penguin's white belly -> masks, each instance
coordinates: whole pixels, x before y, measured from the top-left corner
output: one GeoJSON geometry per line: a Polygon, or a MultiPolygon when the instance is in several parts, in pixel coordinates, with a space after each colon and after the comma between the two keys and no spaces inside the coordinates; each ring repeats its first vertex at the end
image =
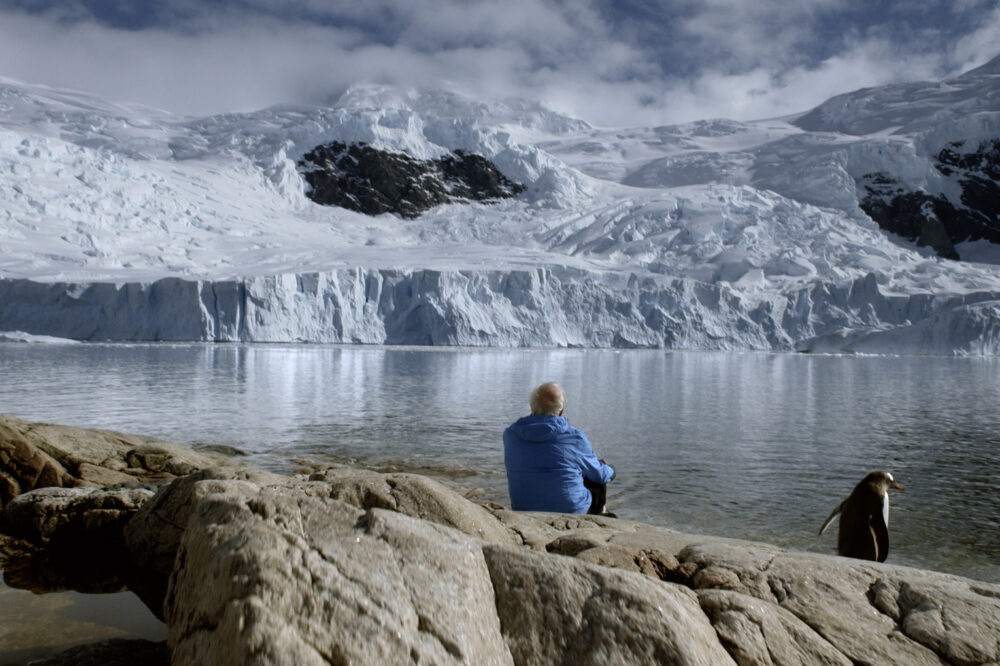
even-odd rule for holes
{"type": "Polygon", "coordinates": [[[889,493],[887,492],[883,495],[882,502],[882,513],[885,526],[888,528],[889,522],[889,493]]]}

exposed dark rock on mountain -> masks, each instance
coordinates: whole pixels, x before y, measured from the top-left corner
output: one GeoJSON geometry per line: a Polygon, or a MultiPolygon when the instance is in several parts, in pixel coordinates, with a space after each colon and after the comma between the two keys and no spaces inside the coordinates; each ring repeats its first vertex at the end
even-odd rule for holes
{"type": "Polygon", "coordinates": [[[930,246],[939,256],[956,260],[960,258],[953,243],[965,239],[964,235],[957,239],[950,233],[951,229],[963,223],[963,215],[945,198],[932,196],[924,192],[906,192],[896,180],[880,172],[864,175],[861,183],[867,194],[860,202],[860,206],[882,229],[914,241],[920,246],[930,246]]]}
{"type": "Polygon", "coordinates": [[[982,234],[985,239],[1000,243],[1000,138],[981,143],[976,151],[964,154],[955,152],[963,147],[965,142],[956,142],[950,147],[956,150],[945,148],[938,155],[938,170],[945,174],[957,177],[963,191],[960,201],[970,209],[983,227],[982,234]]]}
{"type": "Polygon", "coordinates": [[[298,165],[310,187],[307,193],[312,200],[323,205],[334,205],[371,215],[389,212],[405,218],[414,218],[432,207],[446,203],[466,200],[487,201],[514,197],[524,189],[523,185],[509,181],[487,158],[457,150],[451,154],[435,160],[420,160],[402,153],[393,153],[377,149],[365,143],[346,144],[335,142],[319,146],[303,156],[298,165]]]}
{"type": "Polygon", "coordinates": [[[953,244],[965,241],[985,240],[1000,244],[1000,139],[982,142],[974,152],[959,152],[965,145],[964,141],[955,142],[940,151],[934,165],[941,173],[954,179],[961,188],[961,206],[957,206],[942,195],[933,196],[925,192],[904,190],[892,177],[880,172],[866,174],[859,183],[866,193],[860,202],[861,208],[884,229],[934,249],[940,256],[952,259],[961,259],[953,244]]]}

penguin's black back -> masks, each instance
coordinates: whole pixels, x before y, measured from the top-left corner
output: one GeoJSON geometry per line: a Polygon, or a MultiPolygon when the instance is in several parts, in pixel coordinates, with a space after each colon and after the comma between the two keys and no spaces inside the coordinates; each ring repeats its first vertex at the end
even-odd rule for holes
{"type": "Polygon", "coordinates": [[[838,555],[876,561],[884,561],[888,553],[888,530],[883,517],[883,497],[868,483],[867,478],[857,485],[843,504],[838,535],[838,555]]]}

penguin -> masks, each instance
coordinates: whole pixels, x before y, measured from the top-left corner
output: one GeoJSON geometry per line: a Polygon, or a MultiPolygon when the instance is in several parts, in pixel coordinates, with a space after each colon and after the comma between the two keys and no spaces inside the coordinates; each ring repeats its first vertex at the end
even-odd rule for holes
{"type": "Polygon", "coordinates": [[[889,542],[888,528],[889,506],[888,488],[904,491],[889,472],[876,471],[869,474],[857,484],[848,497],[834,509],[818,531],[821,536],[836,517],[840,516],[838,539],[838,554],[842,556],[884,562],[888,554],[889,542]]]}

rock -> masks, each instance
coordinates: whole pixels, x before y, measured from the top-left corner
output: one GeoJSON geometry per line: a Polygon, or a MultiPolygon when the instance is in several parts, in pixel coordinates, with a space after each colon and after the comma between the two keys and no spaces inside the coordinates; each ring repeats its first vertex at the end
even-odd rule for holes
{"type": "Polygon", "coordinates": [[[960,201],[975,217],[985,238],[995,243],[1000,242],[1000,139],[994,139],[977,142],[974,150],[962,153],[958,152],[966,149],[966,141],[953,142],[938,153],[936,168],[942,173],[949,176],[958,174],[958,180],[961,190],[960,201]]]}
{"type": "Polygon", "coordinates": [[[101,642],[74,647],[48,658],[31,662],[31,666],[131,666],[135,664],[143,664],[143,666],[170,666],[170,651],[165,642],[155,642],[139,639],[110,639],[101,642]]]}
{"type": "Polygon", "coordinates": [[[77,476],[75,480],[78,485],[89,487],[105,487],[114,485],[126,487],[139,487],[142,483],[138,478],[123,471],[117,471],[112,465],[101,466],[82,461],[77,467],[77,476]]]}
{"type": "Polygon", "coordinates": [[[576,538],[591,539],[594,544],[607,542],[614,530],[605,531],[605,527],[626,528],[633,523],[592,515],[572,515],[548,513],[517,512],[505,508],[489,510],[506,529],[517,535],[519,541],[524,545],[537,550],[546,550],[549,544],[560,537],[571,535],[576,538]]]}
{"type": "Polygon", "coordinates": [[[42,593],[69,589],[95,593],[119,591],[129,586],[157,616],[162,616],[162,601],[179,535],[161,529],[158,539],[173,538],[170,560],[162,573],[132,566],[125,547],[124,528],[154,493],[143,485],[165,481],[210,465],[234,465],[223,455],[202,452],[148,438],[107,431],[33,423],[0,414],[0,531],[22,539],[12,548],[4,547],[5,578],[10,586],[42,593]]]}
{"type": "Polygon", "coordinates": [[[111,485],[128,485],[132,486],[169,480],[205,467],[234,464],[231,459],[219,454],[206,451],[202,452],[150,438],[124,434],[112,431],[28,422],[11,416],[0,415],[0,507],[21,493],[37,488],[50,487],[101,487],[111,485]]]}
{"type": "MultiPolygon", "coordinates": [[[[891,181],[885,185],[870,181],[864,186],[868,193],[859,203],[859,207],[884,230],[915,242],[919,246],[929,246],[941,257],[956,260],[961,259],[953,244],[965,238],[953,240],[949,232],[951,226],[964,226],[966,213],[957,209],[944,197],[928,195],[924,192],[908,192],[895,189],[890,193],[884,191],[886,187],[895,188],[897,183],[891,181]]],[[[879,181],[887,178],[879,173],[873,176],[879,181]]]]}
{"type": "Polygon", "coordinates": [[[29,542],[22,539],[18,539],[2,533],[0,533],[0,569],[5,568],[5,562],[12,557],[17,557],[32,553],[36,550],[35,546],[29,542]]]}
{"type": "Polygon", "coordinates": [[[481,550],[482,542],[445,527],[382,510],[365,511],[335,499],[319,496],[308,487],[251,489],[247,483],[227,482],[224,488],[202,499],[183,536],[165,607],[174,663],[239,663],[299,664],[356,663],[513,663],[502,638],[489,574],[481,550]]]}
{"type": "Polygon", "coordinates": [[[874,599],[873,605],[894,620],[906,636],[931,649],[951,663],[974,664],[1000,661],[1000,603],[995,586],[980,586],[970,581],[932,575],[926,572],[913,571],[904,577],[895,572],[880,578],[870,587],[869,594],[882,592],[881,600],[887,600],[890,607],[884,610],[874,599]]]}
{"type": "Polygon", "coordinates": [[[505,637],[516,664],[570,663],[591,664],[697,664],[716,665],[733,663],[699,605],[697,596],[685,587],[650,580],[646,576],[565,558],[558,558],[506,547],[486,545],[484,551],[496,594],[496,605],[505,637]]]}
{"type": "Polygon", "coordinates": [[[269,484],[282,485],[295,484],[293,479],[246,468],[228,466],[205,469],[177,479],[165,486],[131,518],[125,526],[123,535],[128,562],[129,585],[158,618],[164,618],[163,603],[166,595],[169,574],[173,571],[176,556],[182,536],[194,510],[202,498],[226,487],[228,482],[246,482],[252,490],[269,484]]]}
{"type": "Polygon", "coordinates": [[[406,218],[414,218],[430,208],[445,203],[470,200],[487,201],[513,197],[525,189],[522,185],[508,181],[487,158],[458,150],[437,160],[420,160],[405,154],[383,151],[363,143],[346,144],[334,142],[319,146],[304,155],[297,165],[309,185],[307,194],[315,203],[338,206],[370,215],[394,213],[406,218]]]}
{"type": "Polygon", "coordinates": [[[4,522],[10,535],[50,548],[82,551],[95,549],[106,552],[123,546],[123,530],[127,522],[154,495],[151,490],[139,488],[113,489],[83,488],[51,488],[37,489],[20,495],[8,503],[3,509],[4,522]]]}
{"type": "Polygon", "coordinates": [[[956,181],[961,206],[941,194],[933,195],[923,191],[906,191],[894,178],[880,172],[866,174],[857,181],[858,191],[864,190],[858,205],[882,228],[915,242],[921,246],[929,246],[940,256],[952,259],[961,258],[953,245],[965,241],[985,240],[1000,244],[1000,140],[994,139],[981,142],[968,152],[964,141],[956,142],[939,151],[934,165],[937,170],[956,181]]]}
{"type": "Polygon", "coordinates": [[[739,663],[773,663],[755,660],[765,654],[776,663],[858,663],[916,664],[929,663],[993,664],[1000,661],[1000,586],[938,573],[822,555],[790,552],[764,544],[678,533],[664,528],[591,516],[520,513],[501,509],[492,511],[505,526],[522,536],[527,547],[639,572],[694,588],[724,643],[739,663]],[[641,564],[644,556],[656,565],[651,570],[641,564]],[[768,650],[762,653],[761,640],[768,650]]]}
{"type": "Polygon", "coordinates": [[[145,592],[142,596],[158,616],[162,614],[161,605],[166,592],[167,578],[172,570],[181,538],[195,508],[204,497],[232,485],[228,482],[247,482],[249,488],[272,486],[283,487],[299,487],[314,495],[341,500],[361,509],[383,508],[456,528],[472,536],[502,543],[514,543],[516,538],[487,511],[433,480],[410,474],[380,474],[364,470],[342,469],[313,474],[310,481],[304,484],[290,478],[246,468],[224,467],[205,469],[174,481],[159,490],[155,497],[141,508],[125,528],[125,541],[132,567],[143,576],[145,592]]]}
{"type": "Polygon", "coordinates": [[[992,663],[1000,657],[1000,586],[979,585],[970,580],[943,574],[829,556],[790,552],[758,544],[716,543],[690,546],[677,555],[679,560],[697,564],[698,570],[691,583],[697,589],[718,588],[737,592],[777,605],[793,614],[854,663],[938,664],[943,660],[953,663],[992,663]]]}
{"type": "Polygon", "coordinates": [[[672,582],[686,583],[698,568],[692,564],[679,562],[674,554],[696,542],[728,542],[724,539],[686,534],[665,528],[624,520],[591,515],[570,515],[546,513],[515,512],[502,508],[490,510],[506,528],[518,536],[523,544],[537,550],[572,556],[607,565],[639,571],[672,582]]]}
{"type": "Polygon", "coordinates": [[[673,555],[654,548],[638,549],[607,542],[593,536],[570,535],[558,538],[545,546],[548,552],[566,555],[585,561],[618,569],[634,571],[663,580],[670,580],[676,582],[677,576],[672,573],[679,567],[679,563],[673,555]]]}
{"type": "Polygon", "coordinates": [[[893,619],[882,614],[870,602],[867,594],[875,579],[874,569],[861,566],[845,567],[834,558],[803,557],[791,553],[776,555],[761,578],[773,593],[775,601],[825,637],[852,661],[868,663],[940,664],[940,657],[934,651],[906,636],[893,619]]]}
{"type": "Polygon", "coordinates": [[[842,666],[850,666],[852,662],[815,631],[791,613],[775,604],[734,592],[723,590],[703,590],[698,593],[699,601],[727,650],[739,665],[762,664],[828,664],[842,666]]]}
{"type": "Polygon", "coordinates": [[[494,543],[521,543],[517,537],[486,509],[466,499],[460,494],[429,478],[413,474],[399,473],[382,474],[365,470],[345,469],[330,469],[310,475],[310,481],[325,483],[329,488],[329,496],[365,509],[381,508],[455,528],[468,535],[494,543]]]}
{"type": "Polygon", "coordinates": [[[292,479],[253,469],[228,466],[207,468],[175,480],[160,489],[152,499],[141,507],[124,528],[124,538],[130,561],[135,568],[163,577],[164,591],[167,577],[173,569],[175,556],[183,533],[195,508],[202,498],[227,486],[226,481],[245,481],[253,484],[254,488],[270,484],[289,485],[293,483],[292,479]]]}
{"type": "MultiPolygon", "coordinates": [[[[167,621],[173,663],[523,663],[958,664],[1000,664],[1000,586],[943,574],[859,560],[787,551],[768,545],[696,535],[600,516],[513,512],[495,504],[473,502],[441,484],[416,475],[339,469],[296,479],[230,465],[203,469],[161,486],[155,495],[142,488],[47,488],[24,493],[3,506],[1,529],[46,547],[0,537],[8,581],[30,589],[118,590],[125,583],[167,621]],[[103,558],[99,563],[76,558],[76,553],[103,558]],[[60,562],[60,551],[75,555],[60,562]]],[[[183,471],[186,458],[150,442],[132,441],[91,473],[171,475],[183,471]]],[[[62,462],[77,455],[67,446],[58,456],[35,447],[70,474],[80,470],[62,462]]],[[[5,420],[5,441],[20,446],[31,438],[5,420]]]]}
{"type": "Polygon", "coordinates": [[[207,452],[219,454],[231,458],[242,456],[249,456],[249,453],[241,449],[229,445],[217,444],[209,444],[205,445],[199,446],[197,450],[207,452]]]}
{"type": "Polygon", "coordinates": [[[29,442],[15,424],[0,416],[0,508],[21,493],[39,487],[55,486],[60,487],[70,487],[75,485],[75,480],[61,464],[29,442]]]}
{"type": "Polygon", "coordinates": [[[120,592],[128,586],[136,588],[140,598],[144,597],[141,582],[132,578],[127,562],[122,533],[124,526],[141,505],[152,497],[152,491],[145,489],[52,488],[35,489],[20,495],[5,506],[2,511],[6,531],[19,539],[3,538],[9,546],[1,548],[5,582],[11,587],[45,593],[69,589],[89,593],[120,592]]]}

